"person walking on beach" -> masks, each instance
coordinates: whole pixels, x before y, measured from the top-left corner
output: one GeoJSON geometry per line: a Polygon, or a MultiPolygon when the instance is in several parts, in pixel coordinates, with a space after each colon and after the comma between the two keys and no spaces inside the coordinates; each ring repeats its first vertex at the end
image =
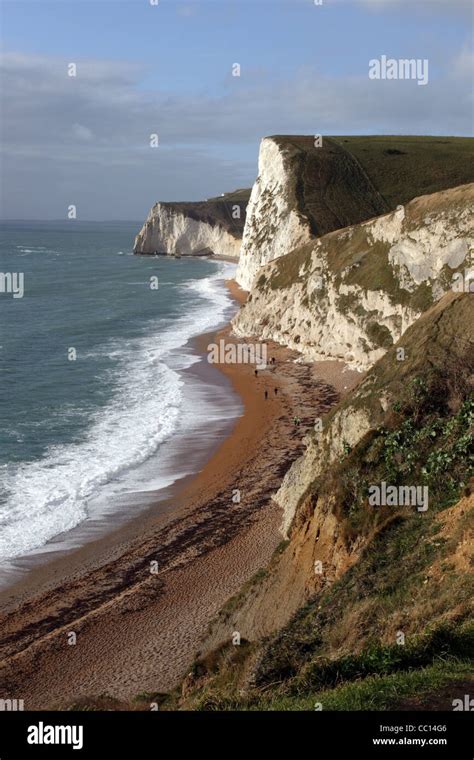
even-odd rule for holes
{"type": "Polygon", "coordinates": [[[274,391],[275,396],[277,396],[278,392],[278,388],[276,387],[275,386],[274,391]]]}
{"type": "Polygon", "coordinates": [[[258,375],[258,371],[256,368],[254,371],[255,377],[259,376],[258,375]]]}
{"type": "Polygon", "coordinates": [[[266,389],[264,393],[265,399],[268,399],[268,392],[266,389]]]}

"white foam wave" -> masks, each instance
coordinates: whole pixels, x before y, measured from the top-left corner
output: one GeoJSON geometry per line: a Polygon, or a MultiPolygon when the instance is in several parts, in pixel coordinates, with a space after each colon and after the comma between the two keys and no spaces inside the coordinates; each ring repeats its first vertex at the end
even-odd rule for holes
{"type": "Polygon", "coordinates": [[[211,329],[223,321],[232,302],[219,281],[230,275],[227,266],[221,266],[215,275],[183,285],[204,299],[201,304],[195,305],[169,328],[126,343],[110,344],[103,349],[118,358],[118,383],[112,400],[92,416],[86,437],[77,443],[51,447],[41,460],[6,468],[3,486],[8,498],[0,508],[0,559],[10,559],[38,548],[57,535],[71,529],[88,517],[90,501],[96,498],[102,488],[116,479],[123,481],[124,477],[149,459],[177,428],[183,401],[183,386],[178,370],[190,365],[197,359],[181,349],[191,337],[211,329]]]}

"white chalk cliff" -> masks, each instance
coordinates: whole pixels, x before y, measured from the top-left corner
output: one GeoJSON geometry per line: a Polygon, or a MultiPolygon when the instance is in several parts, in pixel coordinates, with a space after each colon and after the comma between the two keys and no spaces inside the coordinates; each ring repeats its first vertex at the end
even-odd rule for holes
{"type": "Polygon", "coordinates": [[[233,321],[234,332],[240,336],[258,336],[260,340],[270,339],[297,350],[310,360],[341,359],[354,369],[365,370],[374,364],[420,315],[446,292],[457,288],[465,273],[467,279],[473,264],[474,240],[474,183],[418,198],[390,213],[369,221],[327,234],[308,243],[260,268],[247,302],[233,321]]]}
{"type": "Polygon", "coordinates": [[[235,280],[245,289],[249,290],[258,269],[267,262],[287,253],[298,245],[310,240],[312,236],[308,218],[298,212],[296,193],[297,175],[294,170],[293,156],[284,152],[281,147],[274,139],[269,137],[262,140],[259,154],[258,177],[253,186],[247,210],[247,223],[244,229],[240,258],[235,280]]]}
{"type": "Polygon", "coordinates": [[[274,136],[262,139],[259,155],[258,177],[253,186],[248,206],[238,270],[236,276],[237,281],[244,289],[249,290],[260,267],[316,237],[387,212],[390,208],[358,161],[343,145],[333,138],[325,138],[321,147],[316,147],[313,136],[274,136]]]}
{"type": "Polygon", "coordinates": [[[135,241],[133,252],[143,254],[199,255],[214,254],[238,259],[249,191],[241,190],[202,202],[156,203],[151,209],[135,241]]]}

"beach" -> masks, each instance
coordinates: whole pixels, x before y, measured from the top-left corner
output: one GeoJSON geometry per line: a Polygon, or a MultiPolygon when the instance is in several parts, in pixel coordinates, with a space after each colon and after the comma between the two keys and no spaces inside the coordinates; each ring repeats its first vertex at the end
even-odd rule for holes
{"type": "MultiPolygon", "coordinates": [[[[184,478],[171,489],[168,500],[139,513],[135,518],[100,537],[38,566],[0,594],[0,621],[2,632],[0,676],[3,698],[24,698],[25,709],[66,708],[84,699],[105,695],[127,702],[140,693],[166,692],[178,684],[199,651],[199,643],[211,621],[229,597],[267,563],[280,541],[281,508],[271,499],[289,466],[302,451],[305,432],[359,379],[356,373],[346,372],[342,364],[334,361],[310,364],[295,361],[297,355],[284,347],[268,344],[268,355],[276,360],[255,376],[254,367],[247,364],[219,364],[216,369],[231,382],[242,403],[243,412],[197,475],[184,478]]],[[[196,347],[204,354],[209,343],[234,340],[230,327],[197,338],[196,347]]],[[[231,281],[228,288],[236,300],[243,300],[244,293],[231,281]]]]}

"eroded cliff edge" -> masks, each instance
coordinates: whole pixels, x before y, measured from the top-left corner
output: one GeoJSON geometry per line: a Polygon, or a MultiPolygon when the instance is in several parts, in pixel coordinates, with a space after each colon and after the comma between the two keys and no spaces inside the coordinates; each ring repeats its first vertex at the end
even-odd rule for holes
{"type": "Polygon", "coordinates": [[[238,259],[246,215],[246,209],[250,190],[243,189],[201,202],[163,202],[154,204],[135,240],[133,253],[140,254],[203,255],[218,255],[238,259]]]}
{"type": "Polygon", "coordinates": [[[221,610],[183,687],[184,705],[200,709],[313,709],[316,701],[324,709],[397,709],[408,699],[439,699],[440,687],[451,684],[448,697],[467,687],[474,634],[472,552],[474,520],[474,482],[470,481],[474,408],[474,312],[471,293],[449,293],[417,320],[347,397],[324,418],[322,429],[308,435],[306,452],[287,474],[277,497],[284,508],[288,540],[278,548],[270,564],[221,610]],[[428,509],[419,511],[415,505],[371,505],[368,499],[369,484],[384,483],[427,487],[428,509]],[[398,361],[398,348],[404,348],[405,360],[398,361]],[[234,646],[236,631],[241,645],[234,646]]]}
{"type": "MultiPolygon", "coordinates": [[[[282,508],[282,542],[271,561],[227,603],[211,626],[177,700],[185,708],[240,710],[348,709],[406,709],[406,705],[442,704],[448,710],[454,694],[464,693],[471,678],[474,632],[472,552],[469,547],[474,531],[474,486],[472,466],[474,407],[473,185],[457,183],[445,166],[436,182],[456,185],[447,190],[406,198],[390,212],[315,238],[309,218],[300,216],[296,192],[283,210],[290,221],[274,229],[274,205],[262,217],[260,246],[266,239],[298,239],[298,246],[285,254],[283,248],[257,269],[247,302],[234,321],[234,332],[261,340],[273,339],[301,352],[303,360],[336,358],[366,372],[361,383],[307,433],[304,454],[289,468],[274,498],[282,508]],[[426,489],[428,508],[420,512],[414,504],[372,505],[368,498],[369,487],[385,483],[400,489],[426,489]]],[[[391,200],[404,196],[399,188],[392,191],[391,200]]]]}
{"type": "Polygon", "coordinates": [[[392,346],[415,320],[459,280],[467,288],[474,250],[474,183],[416,199],[392,212],[367,222],[328,234],[304,245],[260,268],[246,303],[233,321],[235,334],[274,340],[299,351],[308,360],[341,359],[354,369],[366,370],[392,346]]]}
{"type": "Polygon", "coordinates": [[[338,229],[353,225],[396,209],[397,205],[406,204],[415,197],[474,182],[473,142],[467,138],[395,137],[380,136],[366,137],[324,137],[321,144],[312,136],[271,136],[263,139],[260,146],[258,177],[253,187],[249,203],[236,279],[244,289],[249,290],[262,266],[313,239],[338,229]]]}
{"type": "Polygon", "coordinates": [[[407,709],[407,704],[450,710],[452,697],[472,689],[474,630],[472,554],[470,547],[474,530],[474,485],[472,464],[474,411],[473,178],[468,158],[473,142],[454,138],[340,138],[316,156],[296,138],[267,138],[262,145],[262,165],[248,213],[239,272],[239,281],[251,291],[233,325],[237,334],[283,343],[301,352],[303,360],[336,358],[366,372],[359,385],[306,432],[304,452],[288,469],[274,498],[282,507],[282,541],[271,560],[230,599],[212,623],[179,690],[163,698],[163,708],[252,710],[377,709],[407,709]],[[427,509],[420,511],[414,503],[371,504],[368,489],[384,483],[403,490],[428,489],[427,509]]]}

